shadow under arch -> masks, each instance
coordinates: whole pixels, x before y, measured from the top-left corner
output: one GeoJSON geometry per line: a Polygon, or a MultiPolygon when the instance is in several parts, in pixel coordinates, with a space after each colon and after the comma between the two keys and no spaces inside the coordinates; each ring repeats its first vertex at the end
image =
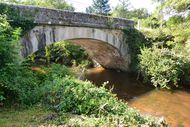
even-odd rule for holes
{"type": "Polygon", "coordinates": [[[84,49],[88,54],[91,60],[95,61],[101,65],[102,67],[107,68],[113,69],[122,70],[125,68],[125,61],[120,52],[117,48],[110,44],[101,40],[94,39],[88,38],[75,38],[66,40],[73,44],[77,45],[84,49]]]}

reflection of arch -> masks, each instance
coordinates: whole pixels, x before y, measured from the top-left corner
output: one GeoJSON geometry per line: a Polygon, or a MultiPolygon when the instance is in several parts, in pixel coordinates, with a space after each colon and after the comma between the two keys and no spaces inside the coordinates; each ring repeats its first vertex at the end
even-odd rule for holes
{"type": "Polygon", "coordinates": [[[96,58],[97,62],[98,62],[102,65],[109,68],[115,68],[124,70],[128,70],[128,65],[130,62],[130,56],[128,52],[128,47],[126,43],[125,44],[125,39],[122,31],[121,30],[101,29],[82,27],[77,27],[55,26],[51,26],[45,25],[47,26],[37,26],[28,33],[22,38],[22,42],[24,47],[22,51],[23,56],[26,56],[52,43],[64,40],[69,40],[76,44],[77,44],[83,47],[91,56],[94,60],[96,58]]]}

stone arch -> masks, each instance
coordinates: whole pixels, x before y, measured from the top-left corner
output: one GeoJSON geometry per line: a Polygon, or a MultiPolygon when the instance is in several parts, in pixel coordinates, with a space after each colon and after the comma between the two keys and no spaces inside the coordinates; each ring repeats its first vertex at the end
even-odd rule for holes
{"type": "Polygon", "coordinates": [[[113,68],[123,70],[128,70],[128,66],[130,63],[130,57],[127,44],[125,42],[125,38],[123,33],[122,30],[102,29],[95,28],[81,27],[58,26],[43,25],[45,26],[37,26],[25,35],[22,39],[23,48],[22,52],[23,56],[26,56],[40,49],[45,47],[47,45],[64,40],[69,40],[72,42],[81,46],[88,51],[89,55],[91,53],[92,57],[99,56],[95,59],[103,66],[109,68],[113,68]],[[103,51],[99,51],[95,49],[100,49],[101,46],[102,50],[103,51]],[[90,48],[94,50],[90,53],[90,48]],[[97,48],[92,48],[92,47],[96,47],[97,48]]]}
{"type": "Polygon", "coordinates": [[[77,39],[73,39],[67,40],[70,42],[76,45],[78,45],[82,47],[88,53],[90,58],[98,63],[102,66],[106,68],[120,69],[124,70],[125,65],[125,61],[121,54],[121,52],[116,48],[108,43],[103,42],[100,40],[85,38],[75,38],[77,39]]]}

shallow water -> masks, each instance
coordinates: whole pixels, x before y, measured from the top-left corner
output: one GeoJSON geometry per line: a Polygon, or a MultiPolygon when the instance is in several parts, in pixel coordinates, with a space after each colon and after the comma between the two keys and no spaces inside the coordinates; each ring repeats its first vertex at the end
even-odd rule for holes
{"type": "Polygon", "coordinates": [[[165,117],[165,118],[172,127],[190,127],[190,90],[176,90],[174,91],[158,90],[153,87],[149,85],[143,84],[139,81],[136,80],[136,76],[123,72],[119,72],[112,70],[107,70],[103,68],[100,67],[98,68],[89,69],[86,74],[86,78],[94,83],[98,86],[102,84],[104,82],[109,81],[109,83],[105,86],[108,88],[113,88],[113,92],[117,94],[118,97],[124,100],[132,107],[133,107],[137,108],[140,112],[144,114],[148,114],[161,117],[161,116],[165,117]]]}

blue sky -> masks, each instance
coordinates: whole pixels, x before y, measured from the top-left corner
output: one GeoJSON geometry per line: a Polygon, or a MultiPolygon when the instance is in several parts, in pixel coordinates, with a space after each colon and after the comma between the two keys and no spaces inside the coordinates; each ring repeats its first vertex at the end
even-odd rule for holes
{"type": "MultiPolygon", "coordinates": [[[[130,0],[131,3],[134,8],[147,8],[149,12],[152,12],[154,10],[155,6],[155,5],[152,4],[151,0],[130,0]]],[[[85,12],[86,7],[90,6],[92,4],[92,0],[65,0],[68,2],[72,4],[76,9],[76,11],[83,12],[85,12]]],[[[115,7],[119,2],[119,0],[110,0],[110,2],[109,2],[111,6],[111,7],[115,7]]]]}

